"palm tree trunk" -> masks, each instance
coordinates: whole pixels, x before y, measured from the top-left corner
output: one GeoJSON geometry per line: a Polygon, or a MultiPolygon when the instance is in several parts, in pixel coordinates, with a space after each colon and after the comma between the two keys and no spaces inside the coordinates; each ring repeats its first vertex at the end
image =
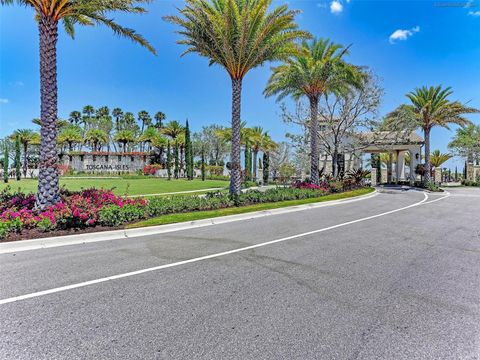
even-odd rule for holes
{"type": "Polygon", "coordinates": [[[258,150],[254,150],[253,153],[253,181],[256,181],[257,179],[257,162],[258,150]]]}
{"type": "Polygon", "coordinates": [[[54,204],[59,201],[59,178],[57,166],[58,159],[56,146],[57,140],[57,78],[56,47],[58,36],[58,22],[47,16],[41,15],[39,21],[40,47],[40,81],[41,103],[41,141],[39,171],[39,177],[37,199],[37,207],[42,209],[49,205],[54,204]]]}
{"type": "Polygon", "coordinates": [[[310,173],[311,182],[316,185],[319,185],[319,164],[318,139],[318,97],[310,97],[310,110],[311,122],[310,127],[311,155],[310,153],[311,161],[311,175],[310,173]]]}
{"type": "Polygon", "coordinates": [[[28,149],[28,144],[26,141],[24,144],[24,152],[23,169],[23,175],[25,179],[27,175],[28,165],[28,155],[27,157],[28,149]]]}
{"type": "Polygon", "coordinates": [[[241,190],[241,166],[240,162],[241,144],[240,137],[241,117],[240,119],[241,111],[241,101],[242,79],[232,79],[232,133],[231,164],[230,194],[238,194],[241,190]]]}
{"type": "Polygon", "coordinates": [[[428,128],[424,129],[425,152],[425,166],[426,170],[424,180],[426,185],[427,184],[431,181],[431,174],[430,153],[430,130],[431,129],[428,128]]]}

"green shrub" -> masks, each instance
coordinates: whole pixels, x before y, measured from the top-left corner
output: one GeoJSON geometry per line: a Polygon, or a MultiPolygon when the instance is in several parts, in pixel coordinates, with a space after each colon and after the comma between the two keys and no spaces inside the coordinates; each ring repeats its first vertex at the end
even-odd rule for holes
{"type": "Polygon", "coordinates": [[[105,226],[118,226],[122,223],[122,219],[120,214],[121,210],[121,207],[116,205],[111,205],[101,209],[99,212],[99,223],[105,226]]]}
{"type": "Polygon", "coordinates": [[[6,237],[8,235],[9,231],[9,227],[7,223],[5,222],[0,222],[0,239],[2,239],[6,237]]]}
{"type": "Polygon", "coordinates": [[[51,220],[50,219],[45,217],[46,218],[41,219],[37,224],[37,226],[41,231],[46,232],[53,230],[55,227],[51,220]]]}
{"type": "Polygon", "coordinates": [[[102,208],[99,212],[99,221],[101,225],[108,226],[120,226],[121,224],[145,218],[146,213],[145,208],[139,205],[134,205],[128,204],[121,207],[117,205],[112,205],[102,208]]]}
{"type": "Polygon", "coordinates": [[[218,180],[229,181],[230,179],[230,177],[229,176],[221,175],[210,175],[205,177],[207,178],[205,179],[210,180],[218,180]]]}
{"type": "Polygon", "coordinates": [[[430,191],[435,192],[440,192],[441,190],[439,186],[433,182],[430,182],[426,184],[425,187],[427,189],[430,191]]]}

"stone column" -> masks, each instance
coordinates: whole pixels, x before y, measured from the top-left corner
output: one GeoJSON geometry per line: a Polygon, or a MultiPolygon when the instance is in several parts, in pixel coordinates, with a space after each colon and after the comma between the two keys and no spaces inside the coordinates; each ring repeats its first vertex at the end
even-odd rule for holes
{"type": "Polygon", "coordinates": [[[414,186],[415,180],[415,152],[411,149],[409,149],[410,159],[410,171],[409,178],[410,186],[414,186]]]}
{"type": "Polygon", "coordinates": [[[371,171],[371,186],[373,187],[377,186],[377,170],[376,168],[372,168],[371,171]]]}
{"type": "Polygon", "coordinates": [[[397,182],[400,181],[404,181],[405,179],[405,151],[397,151],[397,161],[396,168],[397,178],[397,182]]]}
{"type": "Polygon", "coordinates": [[[387,182],[389,183],[393,182],[392,166],[393,160],[393,155],[392,151],[389,151],[388,155],[387,168],[387,182]]]}

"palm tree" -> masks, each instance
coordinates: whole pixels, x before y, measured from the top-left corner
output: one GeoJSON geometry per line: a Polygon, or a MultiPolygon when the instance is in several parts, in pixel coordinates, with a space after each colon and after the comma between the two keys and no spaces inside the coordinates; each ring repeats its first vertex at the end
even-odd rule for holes
{"type": "Polygon", "coordinates": [[[436,168],[440,167],[440,166],[451,158],[453,156],[447,153],[441,153],[440,150],[434,150],[430,155],[430,164],[436,168]]]}
{"type": "Polygon", "coordinates": [[[387,117],[395,117],[398,113],[406,114],[424,131],[425,151],[425,161],[426,171],[424,179],[425,183],[429,183],[431,179],[430,142],[430,134],[433,127],[439,126],[449,129],[448,124],[456,124],[462,126],[472,123],[461,115],[472,113],[478,113],[479,110],[467,106],[457,101],[450,101],[448,98],[453,92],[450,87],[442,89],[442,86],[430,87],[423,86],[414,90],[406,95],[412,104],[406,105],[401,105],[387,117]]]}
{"type": "Polygon", "coordinates": [[[125,152],[127,151],[127,145],[131,143],[135,143],[136,142],[136,138],[135,133],[133,130],[121,130],[116,133],[114,140],[122,144],[122,151],[125,152]]]}
{"type": "Polygon", "coordinates": [[[41,139],[37,201],[37,207],[42,208],[59,201],[59,174],[56,166],[58,161],[57,150],[57,56],[58,25],[61,20],[67,34],[74,37],[74,25],[104,25],[112,29],[115,34],[129,38],[155,52],[153,48],[141,35],[137,34],[134,30],[122,27],[111,19],[110,14],[115,11],[130,13],[142,13],[146,11],[140,5],[148,0],[85,1],[65,0],[0,0],[0,4],[7,5],[15,3],[29,7],[34,9],[38,25],[40,41],[40,82],[41,104],[41,139]]]}
{"type": "Polygon", "coordinates": [[[28,146],[33,144],[34,145],[40,143],[40,137],[38,133],[32,130],[28,129],[20,129],[15,131],[11,138],[16,138],[18,137],[23,147],[23,156],[24,154],[23,163],[23,176],[26,177],[28,168],[28,146]]]}
{"type": "Polygon", "coordinates": [[[253,180],[256,181],[257,175],[257,161],[258,153],[262,150],[263,140],[264,136],[268,134],[262,129],[264,128],[257,126],[252,127],[247,130],[248,136],[249,141],[248,141],[252,148],[253,160],[253,180]]]}
{"type": "Polygon", "coordinates": [[[151,118],[148,112],[144,110],[143,110],[138,113],[138,119],[141,123],[142,124],[141,129],[141,133],[145,132],[144,131],[145,126],[147,126],[147,129],[152,123],[151,118]]]}
{"type": "Polygon", "coordinates": [[[115,119],[115,130],[118,131],[120,130],[120,121],[123,116],[123,111],[119,108],[117,107],[112,110],[112,115],[115,119]]]}
{"type": "Polygon", "coordinates": [[[74,125],[78,125],[81,123],[82,119],[81,113],[78,111],[72,111],[71,113],[70,111],[69,119],[70,123],[74,125]]]}
{"type": "Polygon", "coordinates": [[[63,144],[68,144],[69,153],[73,151],[73,145],[81,143],[83,139],[82,138],[82,132],[80,127],[76,125],[71,125],[61,130],[58,137],[58,143],[63,144]]]}
{"type": "Polygon", "coordinates": [[[159,131],[162,127],[162,120],[163,122],[166,118],[166,116],[163,112],[159,111],[154,115],[154,117],[156,121],[155,126],[159,131]]]}
{"type": "Polygon", "coordinates": [[[164,151],[168,144],[167,139],[163,136],[157,132],[157,136],[152,140],[151,145],[156,148],[158,149],[158,160],[157,160],[160,164],[164,164],[163,157],[164,151]]]}
{"type": "Polygon", "coordinates": [[[141,135],[138,140],[144,143],[149,145],[148,151],[152,150],[151,149],[151,145],[160,135],[155,127],[151,126],[149,126],[141,135]]]}
{"type": "Polygon", "coordinates": [[[95,129],[91,129],[89,130],[88,130],[84,139],[86,143],[89,143],[92,148],[92,151],[99,151],[101,148],[102,144],[104,144],[108,142],[108,135],[103,130],[95,129]]]}
{"type": "Polygon", "coordinates": [[[195,52],[210,59],[210,65],[217,64],[223,67],[230,76],[232,84],[232,129],[231,172],[230,193],[235,194],[240,192],[241,181],[240,148],[240,129],[242,81],[248,71],[269,61],[285,60],[294,49],[293,42],[298,39],[309,37],[308,33],[298,30],[294,20],[299,11],[289,10],[286,4],[269,11],[272,0],[212,0],[186,0],[186,7],[180,10],[180,16],[168,16],[165,20],[181,26],[180,34],[184,37],[177,43],[189,46],[184,54],[195,52]]]}
{"type": "Polygon", "coordinates": [[[350,90],[352,86],[359,87],[363,76],[359,68],[344,61],[344,56],[348,54],[348,49],[327,39],[315,39],[310,42],[304,41],[293,56],[285,63],[274,68],[264,93],[267,97],[276,95],[278,101],[288,96],[298,99],[305,97],[309,100],[310,110],[310,150],[311,170],[310,174],[312,183],[319,185],[319,160],[318,137],[318,107],[321,96],[331,93],[341,94],[350,90]]]}
{"type": "Polygon", "coordinates": [[[161,130],[162,133],[168,136],[173,140],[174,140],[183,133],[184,133],[185,129],[184,128],[178,121],[174,120],[169,122],[168,122],[165,127],[161,130]]]}
{"type": "Polygon", "coordinates": [[[96,111],[94,107],[91,105],[87,105],[83,107],[82,112],[83,114],[81,122],[83,123],[84,129],[86,131],[91,127],[94,120],[94,116],[96,111]]]}

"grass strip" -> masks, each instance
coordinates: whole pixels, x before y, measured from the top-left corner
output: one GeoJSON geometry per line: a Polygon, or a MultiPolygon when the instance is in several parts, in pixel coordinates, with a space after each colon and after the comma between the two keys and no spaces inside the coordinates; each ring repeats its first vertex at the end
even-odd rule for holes
{"type": "Polygon", "coordinates": [[[278,202],[256,204],[245,206],[203,211],[198,211],[163,215],[124,226],[127,228],[135,228],[170,224],[174,223],[198,220],[245,213],[279,208],[314,203],[344,199],[367,194],[373,192],[374,188],[366,188],[340,193],[327,195],[315,198],[282,201],[278,202]]]}

